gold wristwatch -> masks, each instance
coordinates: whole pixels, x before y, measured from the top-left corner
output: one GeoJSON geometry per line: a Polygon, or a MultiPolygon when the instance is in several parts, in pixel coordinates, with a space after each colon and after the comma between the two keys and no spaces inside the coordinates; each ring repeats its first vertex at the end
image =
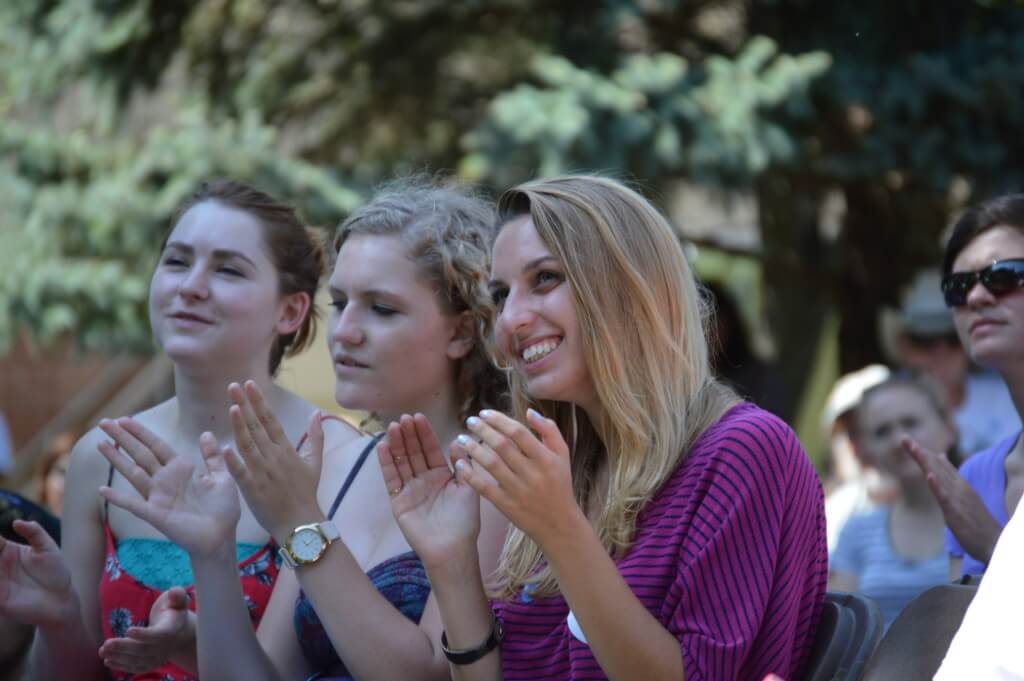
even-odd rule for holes
{"type": "Polygon", "coordinates": [[[279,552],[284,564],[293,569],[300,566],[313,564],[320,560],[329,545],[334,541],[340,538],[340,533],[336,525],[330,519],[322,522],[298,526],[293,531],[279,552]]]}

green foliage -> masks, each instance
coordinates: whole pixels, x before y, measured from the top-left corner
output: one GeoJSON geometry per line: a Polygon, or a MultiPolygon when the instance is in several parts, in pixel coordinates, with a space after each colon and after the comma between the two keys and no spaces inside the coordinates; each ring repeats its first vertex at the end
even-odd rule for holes
{"type": "Polygon", "coordinates": [[[792,57],[780,54],[772,40],[758,36],[734,59],[712,56],[697,69],[681,56],[667,53],[625,55],[609,75],[577,67],[561,56],[541,55],[532,61],[532,73],[541,86],[522,84],[495,97],[486,122],[464,140],[471,153],[463,160],[463,173],[502,186],[529,176],[534,169],[542,175],[551,175],[577,168],[626,169],[643,178],[658,178],[686,175],[696,180],[735,185],[748,184],[773,163],[793,161],[798,146],[782,124],[773,119],[784,106],[790,113],[810,110],[805,97],[809,83],[828,69],[829,55],[819,52],[792,57]]]}

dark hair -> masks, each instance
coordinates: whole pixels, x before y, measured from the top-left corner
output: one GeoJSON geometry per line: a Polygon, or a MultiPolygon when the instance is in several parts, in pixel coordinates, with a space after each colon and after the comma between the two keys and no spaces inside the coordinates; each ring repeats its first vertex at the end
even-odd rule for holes
{"type": "Polygon", "coordinates": [[[484,408],[506,409],[507,405],[508,383],[506,376],[495,366],[489,344],[496,318],[496,310],[488,288],[490,250],[495,233],[493,206],[468,187],[457,183],[440,184],[425,177],[418,176],[392,181],[382,187],[369,202],[352,213],[339,227],[333,245],[338,253],[347,239],[355,235],[398,236],[406,246],[408,257],[416,266],[421,279],[435,290],[441,309],[448,314],[455,315],[468,311],[474,319],[474,344],[472,350],[460,360],[456,376],[456,391],[461,398],[460,417],[464,418],[484,408]]]}
{"type": "MultiPolygon", "coordinates": [[[[855,432],[860,431],[865,406],[872,397],[883,391],[893,388],[905,387],[915,391],[923,396],[936,414],[941,420],[956,428],[952,409],[944,397],[943,389],[937,381],[929,375],[918,372],[902,371],[867,389],[863,393],[854,413],[853,423],[855,432]]],[[[956,437],[946,454],[952,465],[959,466],[964,458],[958,447],[956,437]]]]}
{"type": "MultiPolygon", "coordinates": [[[[215,179],[201,184],[196,191],[180,205],[171,222],[171,230],[190,208],[207,201],[215,201],[249,214],[261,224],[268,254],[277,271],[279,295],[284,296],[305,292],[310,298],[310,311],[297,331],[276,337],[270,352],[269,367],[271,375],[275,374],[283,358],[297,354],[311,343],[316,334],[318,312],[314,303],[320,280],[326,268],[327,260],[322,233],[318,230],[307,226],[294,206],[281,201],[267,193],[234,179],[215,179]]],[[[171,231],[160,246],[162,251],[171,231]]]]}
{"type": "Polygon", "coordinates": [[[942,266],[943,275],[952,272],[953,263],[964,248],[980,234],[998,226],[1008,226],[1024,233],[1024,194],[1017,193],[998,196],[986,200],[966,211],[956,222],[951,236],[946,246],[942,266]]]}

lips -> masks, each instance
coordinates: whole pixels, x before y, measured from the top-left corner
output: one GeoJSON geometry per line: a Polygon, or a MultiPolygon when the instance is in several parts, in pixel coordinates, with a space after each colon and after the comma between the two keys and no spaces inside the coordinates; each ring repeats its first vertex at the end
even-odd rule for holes
{"type": "Polygon", "coordinates": [[[336,365],[340,367],[357,368],[369,368],[368,365],[364,364],[345,354],[339,354],[334,356],[334,361],[336,365]]]}
{"type": "Polygon", "coordinates": [[[969,329],[969,333],[973,333],[977,330],[983,330],[987,328],[991,328],[997,326],[1002,325],[1002,323],[988,318],[979,318],[970,324],[969,329]]]}
{"type": "Polygon", "coordinates": [[[191,312],[185,312],[176,312],[169,315],[170,318],[184,321],[188,321],[205,324],[212,324],[212,320],[191,312]]]}

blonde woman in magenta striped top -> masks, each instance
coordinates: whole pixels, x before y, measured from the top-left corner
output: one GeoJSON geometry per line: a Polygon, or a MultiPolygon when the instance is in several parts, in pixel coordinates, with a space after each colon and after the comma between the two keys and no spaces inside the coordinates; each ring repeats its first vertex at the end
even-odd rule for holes
{"type": "Polygon", "coordinates": [[[714,378],[709,367],[703,300],[668,222],[641,196],[617,182],[597,177],[577,176],[530,182],[506,192],[499,203],[500,229],[493,252],[492,292],[500,313],[495,334],[498,354],[510,368],[515,418],[486,410],[468,420],[469,432],[454,449],[455,473],[451,475],[423,417],[415,418],[415,430],[392,428],[379,452],[396,519],[427,568],[445,630],[434,632],[435,645],[447,654],[456,681],[511,679],[757,679],[770,673],[797,679],[805,666],[824,595],[827,565],[822,493],[817,476],[791,430],[776,417],[740,400],[714,378]],[[476,508],[482,495],[512,522],[494,583],[480,575],[475,542],[481,526],[476,508]]]}

